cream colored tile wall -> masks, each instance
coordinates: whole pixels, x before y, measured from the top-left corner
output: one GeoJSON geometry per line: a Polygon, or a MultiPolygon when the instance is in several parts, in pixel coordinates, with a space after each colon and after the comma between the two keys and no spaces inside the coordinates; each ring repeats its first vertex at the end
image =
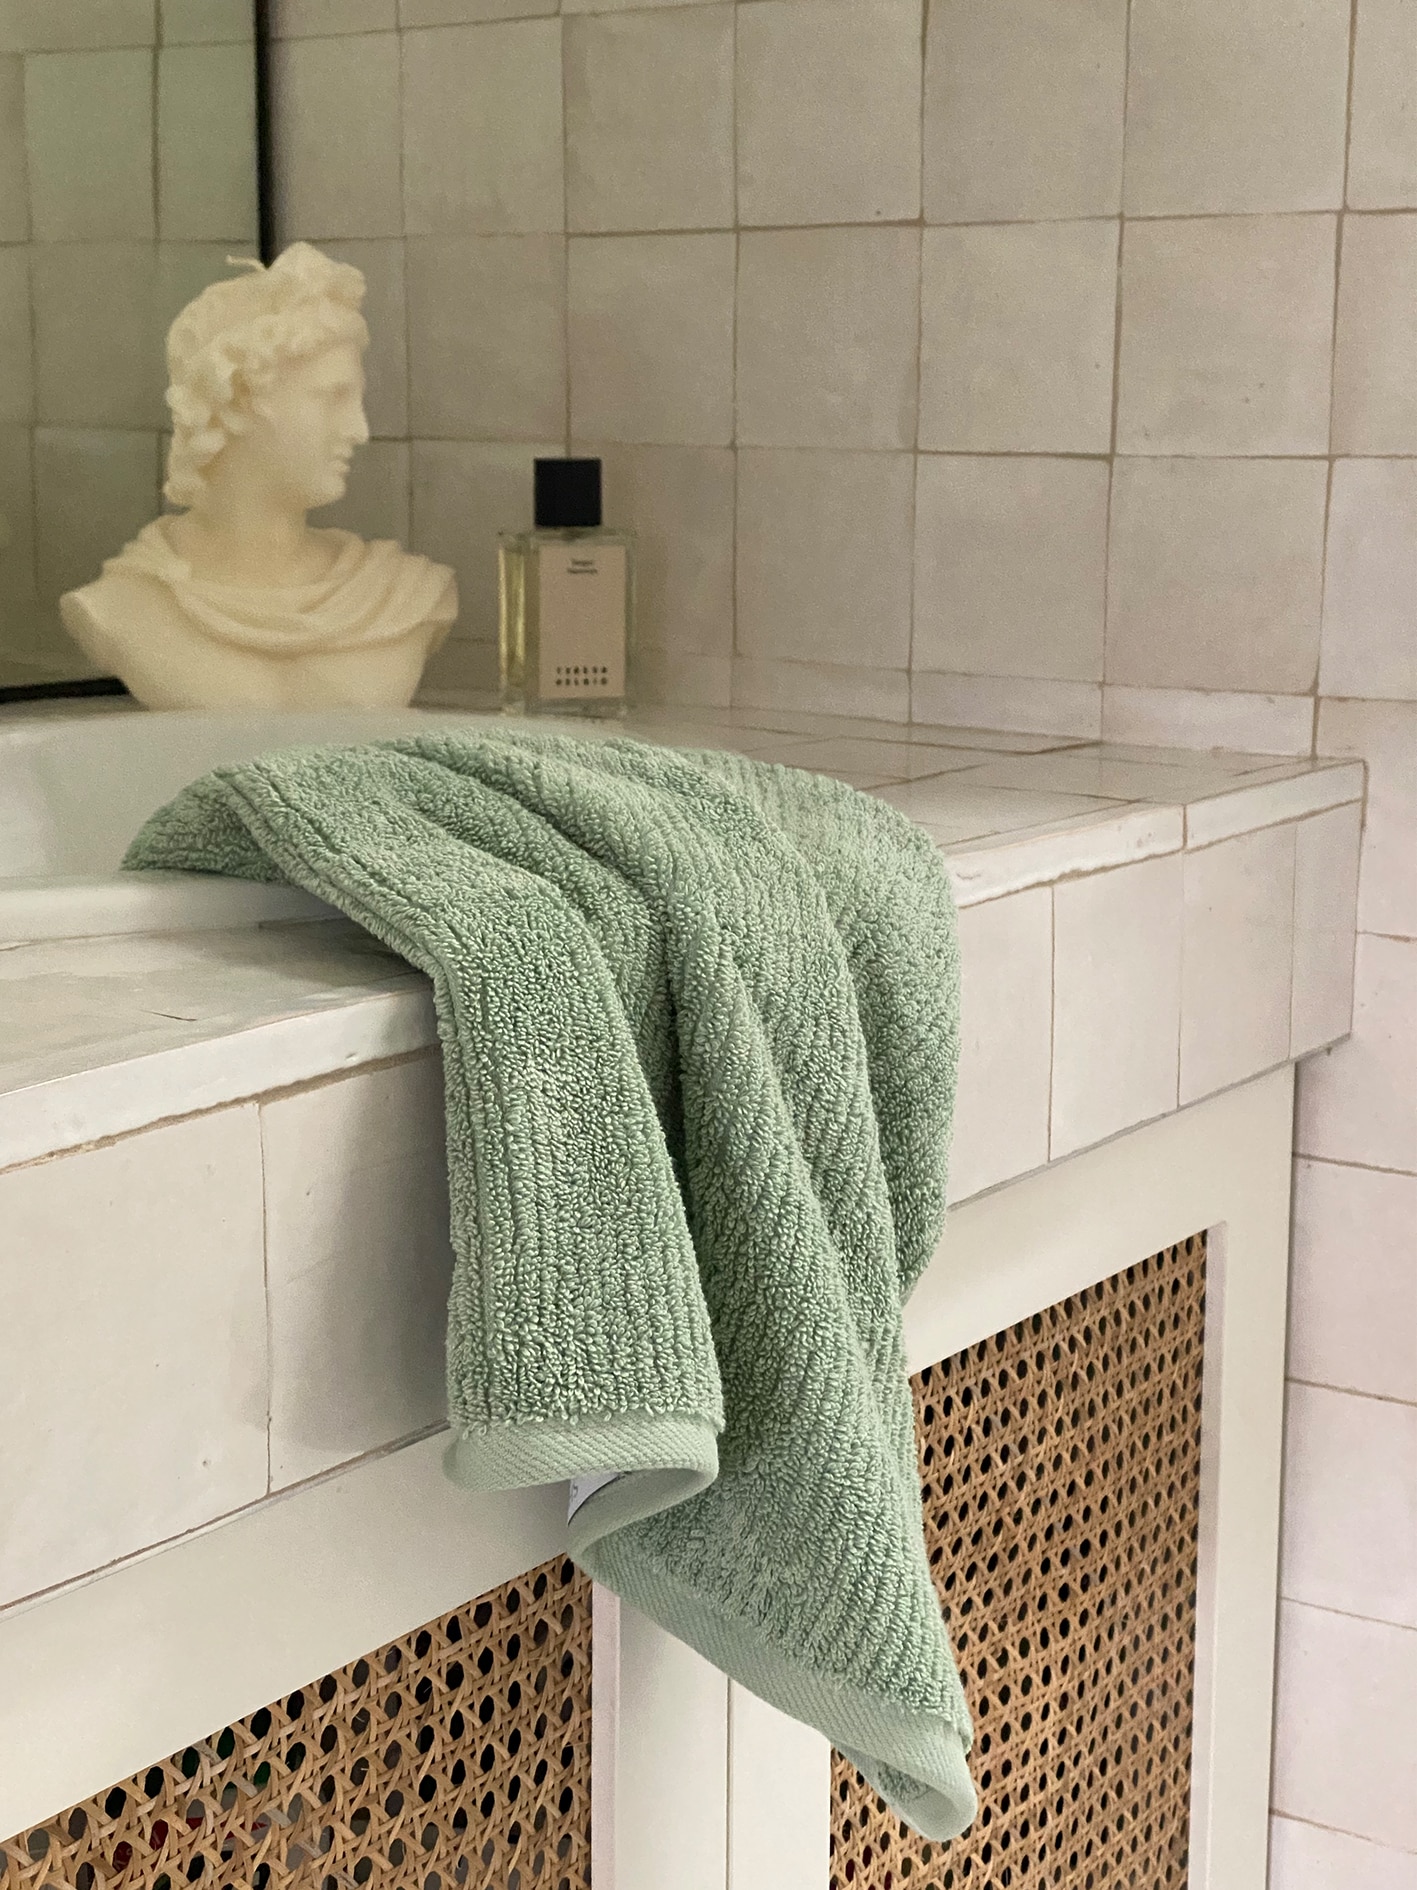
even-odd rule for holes
{"type": "MultiPolygon", "coordinates": [[[[431,682],[442,695],[484,689],[493,679],[495,530],[527,519],[532,455],[576,446],[604,454],[611,515],[642,534],[641,690],[684,703],[765,705],[1366,759],[1371,772],[1362,870],[1355,1037],[1303,1069],[1298,1131],[1291,1430],[1272,1890],[1375,1890],[1417,1882],[1413,1448],[1417,1343],[1417,0],[929,0],[656,0],[417,0],[278,0],[283,225],[366,266],[377,325],[371,404],[383,459],[352,496],[350,515],[458,565],[465,609],[431,682]]],[[[1305,863],[1299,896],[1322,925],[1322,860],[1305,863]]],[[[1250,929],[1241,870],[1216,914],[1250,929]]],[[[1239,1004],[1235,1030],[1276,1035],[1282,1022],[1239,1004]]]]}

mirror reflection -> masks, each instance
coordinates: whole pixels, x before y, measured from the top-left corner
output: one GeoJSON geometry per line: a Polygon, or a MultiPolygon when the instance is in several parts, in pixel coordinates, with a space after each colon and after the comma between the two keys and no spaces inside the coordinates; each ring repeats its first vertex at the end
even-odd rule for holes
{"type": "Polygon", "coordinates": [[[99,575],[100,566],[160,510],[166,435],[164,340],[173,316],[207,284],[228,274],[228,255],[256,255],[259,242],[256,10],[252,0],[14,0],[0,11],[0,691],[95,676],[101,671],[63,632],[59,596],[99,575]]]}

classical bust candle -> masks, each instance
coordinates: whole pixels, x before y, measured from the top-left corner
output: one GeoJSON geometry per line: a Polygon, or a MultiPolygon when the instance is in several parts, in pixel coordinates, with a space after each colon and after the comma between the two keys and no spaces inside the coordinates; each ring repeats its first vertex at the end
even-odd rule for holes
{"type": "Polygon", "coordinates": [[[601,463],[598,459],[537,459],[534,463],[534,530],[499,537],[499,563],[501,689],[504,706],[534,711],[545,709],[604,715],[624,708],[628,646],[633,600],[634,534],[602,526],[601,463]]]}

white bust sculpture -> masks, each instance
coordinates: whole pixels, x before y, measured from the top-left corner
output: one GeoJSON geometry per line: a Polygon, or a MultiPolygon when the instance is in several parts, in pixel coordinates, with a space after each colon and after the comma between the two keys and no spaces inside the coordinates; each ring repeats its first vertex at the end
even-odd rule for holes
{"type": "Polygon", "coordinates": [[[153,709],[404,705],[412,698],[427,658],[447,634],[458,609],[453,572],[386,540],[369,543],[343,530],[310,527],[305,514],[344,495],[351,455],[370,436],[363,408],[364,277],[298,242],[268,267],[209,286],[179,314],[169,333],[167,348],[173,426],[165,493],[183,512],[158,518],[104,565],[101,577],[61,598],[63,624],[87,653],[153,709]]]}

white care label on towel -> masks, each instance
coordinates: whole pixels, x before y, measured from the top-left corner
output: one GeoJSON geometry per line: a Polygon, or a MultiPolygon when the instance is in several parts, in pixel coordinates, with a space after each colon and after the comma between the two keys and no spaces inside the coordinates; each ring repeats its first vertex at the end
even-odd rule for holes
{"type": "Polygon", "coordinates": [[[588,1499],[602,1489],[626,1476],[627,1472],[606,1471],[602,1472],[589,1472],[579,1477],[570,1478],[569,1486],[568,1523],[588,1499]]]}

